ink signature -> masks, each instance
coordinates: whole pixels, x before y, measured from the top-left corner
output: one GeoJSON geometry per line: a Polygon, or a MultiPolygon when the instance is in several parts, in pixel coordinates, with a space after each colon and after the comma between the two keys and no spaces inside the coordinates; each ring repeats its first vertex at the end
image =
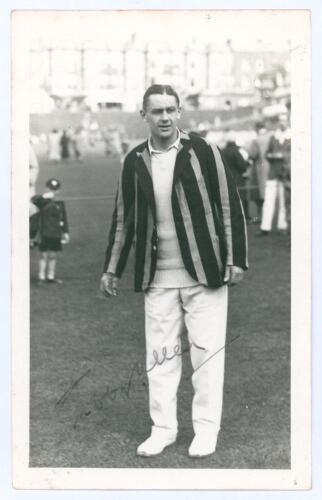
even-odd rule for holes
{"type": "Polygon", "coordinates": [[[55,407],[63,406],[70,395],[74,389],[78,386],[82,379],[83,379],[89,375],[91,371],[91,369],[87,369],[80,377],[73,382],[72,383],[71,385],[64,393],[55,404],[55,407]]]}
{"type": "MultiPolygon", "coordinates": [[[[154,362],[150,368],[145,369],[141,363],[137,362],[132,366],[128,379],[120,385],[114,386],[107,385],[104,391],[100,395],[94,394],[92,398],[92,405],[88,410],[80,412],[75,419],[73,425],[74,429],[82,418],[90,416],[94,410],[99,411],[104,410],[104,401],[110,401],[112,402],[122,395],[127,398],[130,398],[131,391],[138,387],[143,387],[147,390],[147,385],[146,380],[141,378],[150,372],[158,366],[170,361],[176,357],[180,357],[189,352],[193,348],[204,350],[206,349],[191,342],[182,349],[179,344],[175,345],[172,352],[168,353],[167,348],[163,347],[161,351],[161,357],[155,349],[153,355],[154,362]]],[[[55,409],[59,410],[63,407],[73,391],[84,379],[90,375],[92,369],[88,369],[78,377],[55,403],[55,409]]],[[[241,335],[237,335],[227,342],[219,349],[206,358],[193,372],[194,373],[197,371],[221,351],[238,339],[241,335]]],[[[185,378],[189,379],[191,375],[185,378]]]]}

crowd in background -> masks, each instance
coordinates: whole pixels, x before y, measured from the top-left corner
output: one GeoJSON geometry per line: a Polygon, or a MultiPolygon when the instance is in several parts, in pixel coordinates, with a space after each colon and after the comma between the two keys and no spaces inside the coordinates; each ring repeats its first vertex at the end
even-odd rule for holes
{"type": "Polygon", "coordinates": [[[209,143],[216,143],[220,148],[226,164],[229,168],[237,184],[247,223],[260,223],[260,229],[257,233],[258,236],[267,236],[272,229],[275,215],[278,234],[286,234],[289,230],[291,219],[291,133],[288,114],[284,113],[265,120],[256,121],[252,129],[232,130],[228,128],[219,130],[213,130],[204,123],[199,125],[194,132],[206,138],[209,143]]]}
{"type": "Polygon", "coordinates": [[[48,159],[57,162],[71,158],[75,158],[77,161],[82,162],[87,151],[95,147],[98,142],[103,142],[106,155],[121,154],[124,139],[122,139],[120,130],[116,127],[111,126],[99,128],[97,123],[90,128],[84,128],[82,125],[74,129],[70,127],[61,131],[54,129],[49,133],[45,140],[47,144],[47,151],[48,159]]]}
{"type": "MultiPolygon", "coordinates": [[[[210,122],[190,122],[189,131],[203,137],[210,143],[216,143],[220,148],[226,164],[234,177],[239,190],[241,200],[247,222],[261,224],[257,236],[266,236],[272,229],[275,215],[278,234],[285,234],[290,227],[291,213],[290,209],[291,195],[291,136],[288,113],[284,113],[269,118],[253,121],[252,126],[239,126],[237,130],[223,126],[215,127],[210,122]]],[[[30,188],[32,197],[39,167],[34,145],[35,143],[42,144],[42,150],[49,160],[55,163],[66,162],[70,159],[83,163],[88,152],[117,157],[121,160],[135,142],[128,139],[124,126],[112,124],[105,126],[100,126],[95,119],[90,120],[86,117],[77,127],[69,126],[62,130],[54,128],[47,134],[43,134],[39,137],[33,137],[30,143],[30,188]]]]}
{"type": "Polygon", "coordinates": [[[82,123],[76,127],[69,126],[63,129],[54,128],[47,134],[43,133],[38,136],[32,136],[31,141],[41,152],[42,156],[46,156],[48,160],[56,163],[68,161],[70,159],[74,159],[79,162],[83,162],[88,152],[99,153],[103,151],[106,156],[121,156],[127,152],[129,146],[124,127],[115,125],[103,126],[100,127],[96,121],[93,121],[88,124],[82,123]]]}

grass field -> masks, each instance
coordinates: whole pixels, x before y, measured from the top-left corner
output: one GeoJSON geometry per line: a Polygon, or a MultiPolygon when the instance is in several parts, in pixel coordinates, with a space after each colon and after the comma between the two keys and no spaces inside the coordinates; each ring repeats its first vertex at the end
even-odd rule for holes
{"type": "Polygon", "coordinates": [[[135,455],[136,446],[148,436],[150,428],[144,364],[144,332],[143,295],[133,292],[132,255],[120,284],[120,292],[117,298],[105,299],[100,296],[98,287],[113,204],[115,186],[120,166],[117,161],[91,155],[83,164],[69,163],[54,165],[42,160],[37,192],[42,192],[45,180],[52,176],[58,177],[63,183],[61,198],[66,199],[71,239],[59,257],[57,276],[63,279],[63,285],[36,286],[38,250],[32,250],[30,259],[31,281],[30,289],[31,303],[30,467],[40,467],[239,468],[290,468],[290,239],[273,234],[266,238],[255,238],[256,226],[249,226],[250,268],[243,283],[230,290],[228,341],[238,336],[227,348],[222,428],[216,453],[212,456],[201,460],[188,458],[187,450],[192,438],[191,409],[192,389],[190,379],[191,369],[188,354],[184,355],[184,369],[179,391],[178,411],[179,431],[177,444],[155,458],[140,458],[135,455]]]}

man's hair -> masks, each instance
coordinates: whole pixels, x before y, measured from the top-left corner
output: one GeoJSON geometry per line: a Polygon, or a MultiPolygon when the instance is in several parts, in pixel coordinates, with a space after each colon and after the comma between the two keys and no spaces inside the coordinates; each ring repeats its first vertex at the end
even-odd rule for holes
{"type": "Polygon", "coordinates": [[[148,99],[150,95],[159,94],[164,94],[174,96],[176,100],[178,107],[180,106],[180,101],[179,97],[177,93],[173,88],[173,87],[169,85],[153,84],[145,91],[143,98],[143,109],[145,110],[147,109],[148,99]]]}

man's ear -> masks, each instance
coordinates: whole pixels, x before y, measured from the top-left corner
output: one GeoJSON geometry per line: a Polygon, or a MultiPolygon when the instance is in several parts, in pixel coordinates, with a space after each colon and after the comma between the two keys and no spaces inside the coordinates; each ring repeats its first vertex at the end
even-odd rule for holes
{"type": "Polygon", "coordinates": [[[140,114],[143,120],[146,120],[146,113],[144,109],[141,109],[140,112],[140,114]]]}
{"type": "Polygon", "coordinates": [[[178,108],[178,113],[179,119],[181,117],[182,109],[182,108],[180,105],[178,108]]]}

